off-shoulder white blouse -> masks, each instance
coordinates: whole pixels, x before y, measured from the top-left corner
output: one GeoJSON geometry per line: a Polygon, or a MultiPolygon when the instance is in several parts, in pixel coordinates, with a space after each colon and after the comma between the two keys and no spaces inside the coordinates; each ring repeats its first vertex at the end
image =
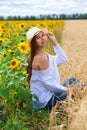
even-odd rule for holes
{"type": "Polygon", "coordinates": [[[59,44],[56,46],[54,46],[54,50],[56,54],[57,55],[52,55],[48,54],[49,63],[49,67],[47,69],[43,70],[32,70],[32,74],[30,82],[30,89],[33,94],[37,96],[38,99],[37,99],[33,97],[33,99],[32,99],[37,109],[40,109],[45,107],[51,98],[53,94],[63,91],[67,91],[67,88],[61,85],[60,80],[59,72],[58,69],[58,65],[67,62],[67,58],[65,53],[62,48],[61,48],[59,44]]]}

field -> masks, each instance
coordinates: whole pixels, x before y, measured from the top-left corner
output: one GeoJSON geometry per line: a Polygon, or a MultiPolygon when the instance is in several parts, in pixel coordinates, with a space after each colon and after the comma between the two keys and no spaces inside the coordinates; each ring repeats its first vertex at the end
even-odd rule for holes
{"type": "MultiPolygon", "coordinates": [[[[69,60],[66,64],[61,66],[60,69],[61,78],[61,82],[65,81],[67,78],[74,77],[80,80],[81,84],[85,84],[87,87],[87,20],[66,20],[65,23],[65,28],[63,32],[62,45],[62,46],[66,52],[68,56],[69,60]]],[[[50,130],[67,130],[65,129],[72,130],[87,130],[87,121],[86,123],[87,117],[87,91],[86,87],[80,86],[81,88],[77,89],[79,90],[74,90],[74,93],[70,88],[70,90],[69,96],[66,102],[63,102],[63,104],[61,108],[59,104],[55,107],[57,107],[57,110],[54,109],[51,114],[50,121],[51,119],[51,123],[54,122],[53,125],[54,127],[51,126],[49,129],[50,130]],[[64,112],[63,116],[66,117],[66,111],[68,115],[68,121],[66,126],[69,126],[67,127],[66,128],[64,124],[66,124],[63,120],[62,122],[61,120],[62,124],[60,122],[59,126],[56,126],[57,122],[59,119],[59,114],[56,113],[62,113],[64,112]],[[74,97],[72,100],[72,95],[74,95],[74,97]]],[[[70,85],[69,87],[71,87],[70,85]]]]}
{"type": "Polygon", "coordinates": [[[63,42],[63,46],[69,58],[69,61],[65,68],[65,74],[61,73],[63,72],[60,73],[64,75],[60,77],[64,77],[63,81],[64,80],[66,80],[64,79],[71,77],[75,77],[79,79],[82,83],[86,83],[87,85],[86,73],[87,75],[87,66],[86,68],[87,60],[87,29],[86,31],[87,25],[87,20],[80,20],[74,21],[75,20],[71,21],[65,21],[65,28],[63,37],[62,42],[63,42]]]}
{"type": "MultiPolygon", "coordinates": [[[[86,94],[87,90],[85,86],[84,89],[81,84],[85,84],[87,87],[87,31],[87,20],[80,20],[52,21],[48,21],[47,20],[43,21],[0,21],[0,129],[3,130],[16,130],[48,130],[46,129],[53,130],[87,130],[87,122],[86,124],[87,116],[87,111],[86,113],[87,107],[87,98],[86,94]],[[80,80],[80,85],[77,89],[73,89],[73,87],[68,86],[66,87],[69,87],[69,94],[67,100],[64,102],[62,102],[62,105],[58,103],[55,108],[53,108],[51,114],[50,112],[42,111],[37,112],[33,110],[32,109],[32,104],[31,100],[32,96],[29,90],[29,85],[27,82],[27,75],[25,69],[27,65],[26,61],[29,55],[29,51],[30,49],[27,43],[27,38],[26,40],[25,34],[29,27],[34,26],[34,25],[42,28],[46,27],[50,30],[48,31],[54,32],[63,49],[64,49],[69,59],[67,63],[63,65],[59,66],[61,81],[62,82],[71,77],[74,77],[80,80]]],[[[47,46],[47,51],[53,53],[53,50],[51,46],[47,46]]]]}
{"type": "MultiPolygon", "coordinates": [[[[58,41],[61,43],[62,30],[64,29],[64,21],[62,20],[51,20],[53,21],[47,20],[38,20],[36,21],[0,21],[0,129],[3,130],[3,129],[8,130],[27,130],[45,129],[48,127],[49,117],[48,119],[49,113],[49,111],[43,111],[45,110],[39,111],[35,111],[34,107],[33,109],[32,99],[32,95],[30,91],[28,81],[27,83],[27,78],[28,76],[26,72],[27,60],[29,56],[30,52],[30,48],[26,37],[26,32],[30,27],[34,26],[42,28],[48,28],[49,31],[54,32],[57,37],[58,41]]],[[[49,43],[46,49],[48,52],[53,53],[53,49],[51,44],[49,43]]]]}
{"type": "MultiPolygon", "coordinates": [[[[68,77],[72,77],[72,76],[77,78],[80,79],[81,83],[85,84],[87,88],[87,28],[86,30],[87,26],[87,20],[78,20],[76,21],[66,21],[66,27],[65,34],[66,34],[63,39],[64,46],[70,60],[68,64],[68,65],[65,70],[66,70],[65,76],[66,74],[67,76],[68,77]],[[68,76],[67,74],[68,71],[68,76]]],[[[87,118],[86,114],[87,116],[86,108],[87,110],[87,91],[85,88],[84,93],[82,96],[82,98],[79,104],[80,106],[79,105],[79,110],[76,114],[76,116],[72,123],[71,122],[71,127],[68,129],[73,130],[83,130],[81,129],[87,130],[87,124],[86,122],[87,118]]],[[[77,99],[77,96],[76,97],[77,99]]]]}

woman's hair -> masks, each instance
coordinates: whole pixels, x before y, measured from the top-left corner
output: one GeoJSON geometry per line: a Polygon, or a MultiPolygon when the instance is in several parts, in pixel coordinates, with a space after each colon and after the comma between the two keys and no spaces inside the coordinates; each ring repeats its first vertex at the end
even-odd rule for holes
{"type": "Polygon", "coordinates": [[[34,36],[30,44],[30,46],[31,50],[30,55],[27,62],[28,62],[27,71],[28,77],[27,81],[30,82],[30,80],[32,73],[32,65],[34,57],[38,48],[38,45],[37,47],[35,36],[34,36]]]}

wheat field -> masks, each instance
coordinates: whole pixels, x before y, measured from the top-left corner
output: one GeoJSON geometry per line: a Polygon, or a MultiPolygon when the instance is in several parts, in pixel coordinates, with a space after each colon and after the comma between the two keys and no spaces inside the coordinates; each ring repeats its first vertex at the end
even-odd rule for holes
{"type": "Polygon", "coordinates": [[[66,79],[71,77],[75,77],[79,79],[80,79],[81,82],[87,84],[87,75],[86,77],[87,71],[87,20],[68,20],[70,21],[65,21],[65,29],[63,33],[63,39],[62,41],[65,52],[66,51],[69,61],[65,66],[65,68],[63,64],[63,67],[62,67],[60,72],[61,74],[61,78],[62,76],[61,80],[63,81],[66,80],[66,79]]]}
{"type": "MultiPolygon", "coordinates": [[[[79,79],[81,84],[85,84],[87,87],[87,20],[66,20],[65,23],[65,28],[63,32],[62,45],[62,46],[66,53],[68,57],[68,62],[65,64],[59,67],[60,72],[61,82],[62,82],[71,77],[75,77],[75,78],[79,79]]],[[[69,90],[69,95],[67,101],[63,102],[62,106],[60,107],[61,103],[60,106],[58,103],[56,106],[52,111],[50,116],[50,120],[51,126],[50,124],[49,130],[83,130],[87,130],[87,91],[86,87],[80,86],[79,88],[74,90],[70,89],[69,90]],[[64,123],[58,126],[56,122],[57,122],[58,115],[60,112],[60,110],[62,114],[63,112],[65,117],[68,113],[68,122],[66,126],[65,125],[64,123]],[[72,100],[72,95],[74,95],[74,97],[72,100]],[[58,109],[55,109],[56,108],[58,109]]]]}

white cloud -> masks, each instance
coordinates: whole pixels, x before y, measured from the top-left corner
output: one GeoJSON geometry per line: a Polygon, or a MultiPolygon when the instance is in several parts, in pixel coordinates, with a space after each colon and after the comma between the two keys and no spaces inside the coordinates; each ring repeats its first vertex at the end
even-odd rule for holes
{"type": "Polygon", "coordinates": [[[8,0],[0,0],[0,15],[3,16],[14,15],[12,16],[17,15],[23,16],[21,15],[25,16],[26,15],[32,15],[47,14],[59,14],[64,13],[68,14],[75,13],[87,13],[87,0],[61,0],[62,1],[56,0],[14,0],[16,1],[8,0]]]}

